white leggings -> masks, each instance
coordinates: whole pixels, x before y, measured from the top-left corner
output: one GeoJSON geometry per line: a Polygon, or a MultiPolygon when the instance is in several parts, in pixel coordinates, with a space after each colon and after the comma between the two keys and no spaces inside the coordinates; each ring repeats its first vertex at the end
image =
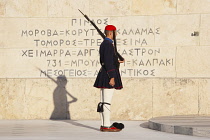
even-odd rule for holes
{"type": "MultiPolygon", "coordinates": [[[[102,112],[100,113],[101,121],[101,125],[104,126],[109,127],[111,125],[110,118],[110,113],[111,113],[110,109],[110,105],[106,104],[104,104],[104,112],[102,112]]],[[[101,91],[100,98],[100,102],[105,102],[111,104],[112,97],[115,89],[114,88],[112,89],[101,89],[100,93],[101,91]]]]}

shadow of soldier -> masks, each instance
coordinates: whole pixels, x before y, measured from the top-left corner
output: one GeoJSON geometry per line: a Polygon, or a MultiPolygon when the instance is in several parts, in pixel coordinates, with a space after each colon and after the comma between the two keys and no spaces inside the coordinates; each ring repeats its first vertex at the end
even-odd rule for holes
{"type": "Polygon", "coordinates": [[[71,119],[69,108],[70,104],[76,102],[77,100],[77,98],[76,98],[69,93],[66,89],[67,82],[68,82],[66,77],[61,75],[57,77],[57,81],[48,75],[39,68],[36,68],[39,70],[46,76],[53,81],[53,82],[57,84],[57,86],[54,91],[53,93],[54,109],[51,115],[50,120],[64,120],[62,121],[70,124],[73,125],[80,127],[82,127],[92,129],[98,131],[99,131],[99,129],[86,125],[80,123],[72,120],[71,119]],[[71,101],[67,101],[67,95],[73,99],[71,101]],[[68,118],[69,120],[69,121],[67,120],[68,118]]]}
{"type": "Polygon", "coordinates": [[[70,104],[76,102],[77,100],[77,98],[76,98],[69,93],[66,89],[67,82],[67,78],[64,76],[62,75],[57,77],[57,81],[50,77],[51,76],[46,76],[57,84],[57,86],[54,91],[53,94],[54,109],[52,113],[50,118],[51,120],[64,119],[71,119],[69,108],[70,104]],[[73,99],[70,101],[67,100],[67,96],[71,97],[73,99]]]}
{"type": "Polygon", "coordinates": [[[57,86],[54,91],[53,94],[54,105],[54,109],[51,115],[50,119],[52,120],[56,120],[60,119],[64,121],[62,122],[65,122],[75,126],[86,128],[94,130],[99,131],[99,129],[86,125],[80,123],[76,121],[71,120],[71,118],[69,108],[70,104],[76,102],[77,100],[78,99],[73,96],[66,90],[67,80],[65,76],[58,76],[56,81],[52,78],[48,76],[48,78],[49,78],[54,81],[57,85],[57,86]],[[71,101],[67,101],[67,95],[73,99],[71,101]],[[68,119],[72,121],[65,120],[68,119]]]}
{"type": "Polygon", "coordinates": [[[68,123],[75,126],[86,128],[98,131],[101,131],[99,129],[94,127],[83,124],[78,122],[79,121],[73,120],[62,120],[63,122],[68,123]]]}

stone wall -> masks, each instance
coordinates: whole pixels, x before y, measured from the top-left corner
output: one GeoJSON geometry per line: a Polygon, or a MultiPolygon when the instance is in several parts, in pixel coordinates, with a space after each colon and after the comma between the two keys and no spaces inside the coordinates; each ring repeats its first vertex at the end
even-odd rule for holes
{"type": "Polygon", "coordinates": [[[90,17],[102,31],[107,24],[112,24],[116,26],[118,30],[117,42],[119,52],[124,57],[126,61],[120,68],[124,88],[121,90],[116,90],[112,103],[112,119],[129,120],[147,120],[153,117],[171,115],[187,115],[191,114],[200,115],[210,115],[210,61],[210,0],[107,0],[105,1],[97,0],[0,0],[0,107],[0,119],[99,119],[99,114],[95,111],[99,100],[99,89],[93,88],[93,84],[98,71],[100,69],[99,60],[98,49],[102,39],[97,33],[93,26],[90,25],[78,10],[79,9],[90,17]],[[65,75],[66,79],[62,77],[58,75],[65,75]]]}

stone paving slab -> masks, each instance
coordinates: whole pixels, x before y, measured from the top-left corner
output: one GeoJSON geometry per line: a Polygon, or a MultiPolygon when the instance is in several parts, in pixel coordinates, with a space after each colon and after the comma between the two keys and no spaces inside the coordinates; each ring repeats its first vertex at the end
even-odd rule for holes
{"type": "Polygon", "coordinates": [[[119,121],[125,123],[125,127],[124,131],[111,133],[109,132],[99,132],[100,121],[90,120],[77,121],[73,120],[54,120],[56,121],[50,120],[0,120],[0,140],[40,140],[44,139],[51,140],[104,140],[143,140],[198,140],[206,140],[210,138],[192,136],[180,135],[162,132],[148,129],[148,121],[119,121]]]}
{"type": "Polygon", "coordinates": [[[155,130],[171,133],[178,134],[182,134],[186,135],[197,136],[210,137],[210,116],[197,116],[192,115],[188,116],[166,116],[153,118],[149,120],[149,128],[155,130]]]}

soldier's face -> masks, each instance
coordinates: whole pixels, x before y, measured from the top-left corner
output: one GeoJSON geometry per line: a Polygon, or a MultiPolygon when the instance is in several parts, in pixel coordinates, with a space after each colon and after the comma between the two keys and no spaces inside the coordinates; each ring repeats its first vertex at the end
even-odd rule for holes
{"type": "MultiPolygon", "coordinates": [[[[114,39],[113,32],[113,31],[109,31],[107,35],[105,36],[111,37],[109,38],[114,39]]],[[[115,33],[115,38],[117,35],[117,31],[114,31],[115,33]]]]}

